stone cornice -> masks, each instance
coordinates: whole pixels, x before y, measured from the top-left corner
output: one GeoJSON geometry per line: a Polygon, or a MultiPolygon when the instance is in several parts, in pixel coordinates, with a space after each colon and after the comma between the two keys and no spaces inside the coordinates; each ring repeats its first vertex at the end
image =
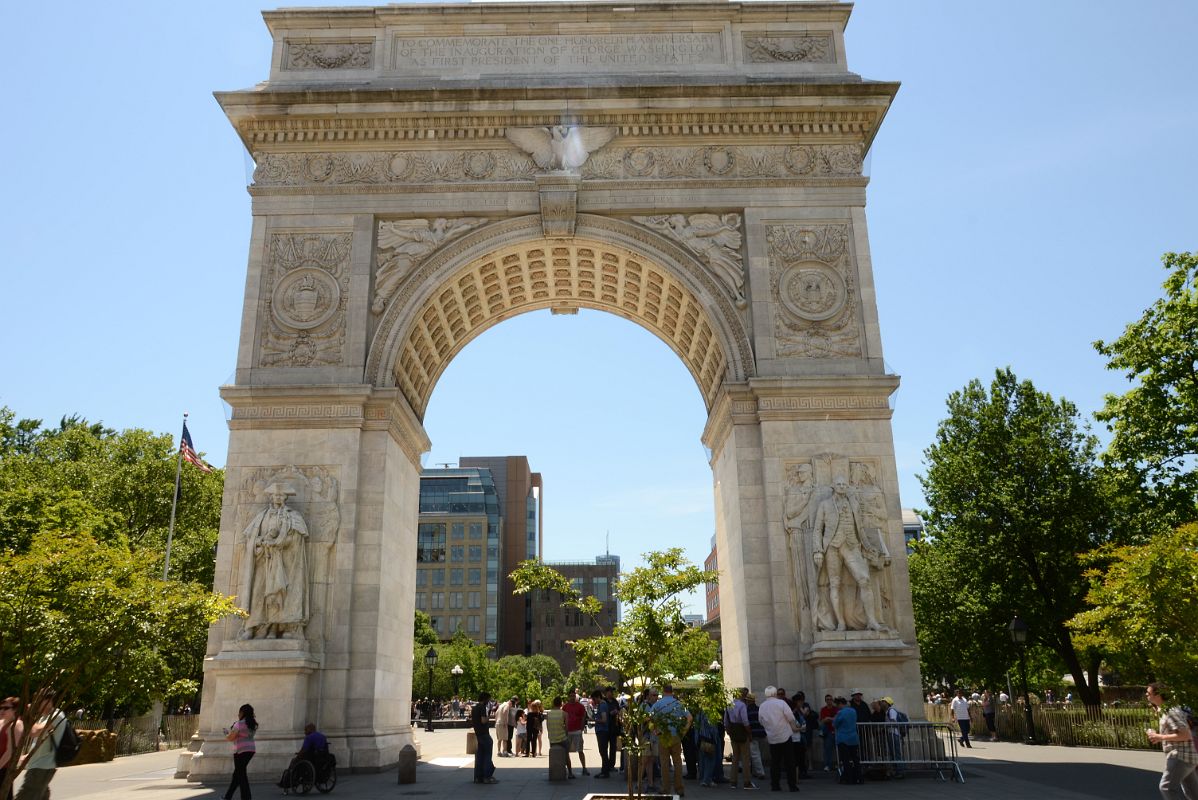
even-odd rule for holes
{"type": "Polygon", "coordinates": [[[747,137],[765,143],[793,143],[797,137],[808,143],[853,141],[869,146],[899,85],[870,83],[790,84],[676,85],[665,87],[590,87],[535,89],[452,88],[441,86],[407,90],[316,90],[301,92],[219,93],[215,94],[249,151],[309,150],[334,143],[339,149],[401,145],[406,148],[468,146],[478,142],[503,139],[507,127],[532,127],[562,124],[561,108],[571,104],[570,124],[615,127],[620,137],[657,143],[673,140],[692,144],[741,141],[747,137]],[[685,103],[685,108],[676,110],[654,106],[661,100],[685,103]],[[587,100],[612,103],[615,107],[585,109],[587,100]],[[522,104],[543,108],[552,101],[554,111],[518,108],[522,104]],[[476,105],[475,112],[462,112],[463,105],[476,105]],[[508,106],[502,111],[495,110],[496,103],[508,106]]]}
{"type": "Polygon", "coordinates": [[[889,419],[892,414],[888,399],[899,386],[899,377],[895,375],[866,376],[764,377],[751,377],[746,382],[737,384],[725,383],[713,403],[701,440],[712,452],[712,462],[717,459],[735,424],[756,424],[772,421],[889,419]]]}
{"type": "Polygon", "coordinates": [[[394,4],[382,7],[312,8],[288,8],[263,12],[262,16],[272,33],[307,30],[318,32],[331,28],[344,29],[361,29],[399,25],[435,24],[440,25],[471,25],[483,21],[508,21],[531,27],[538,24],[565,22],[573,23],[610,21],[614,16],[647,20],[670,19],[685,15],[689,19],[747,22],[831,22],[843,30],[853,9],[852,4],[836,2],[762,2],[758,3],[718,2],[624,2],[613,0],[609,2],[593,2],[573,4],[547,3],[506,3],[501,6],[468,4],[404,5],[394,4]]]}
{"type": "Polygon", "coordinates": [[[313,386],[245,386],[227,385],[220,388],[221,397],[232,407],[232,417],[228,423],[230,429],[311,428],[351,427],[360,429],[364,418],[363,407],[374,388],[366,385],[350,386],[317,385],[313,386]]]}

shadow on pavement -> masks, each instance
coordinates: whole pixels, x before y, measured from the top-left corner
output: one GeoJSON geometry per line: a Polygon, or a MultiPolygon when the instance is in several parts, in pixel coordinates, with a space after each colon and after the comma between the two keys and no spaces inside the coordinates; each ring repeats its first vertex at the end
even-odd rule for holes
{"type": "Polygon", "coordinates": [[[1155,796],[1160,774],[1133,767],[1095,763],[1083,765],[1076,763],[1019,763],[990,761],[992,762],[963,764],[967,787],[972,781],[987,782],[1008,779],[1029,782],[1045,788],[1066,790],[1106,800],[1127,800],[1127,798],[1155,796]]]}

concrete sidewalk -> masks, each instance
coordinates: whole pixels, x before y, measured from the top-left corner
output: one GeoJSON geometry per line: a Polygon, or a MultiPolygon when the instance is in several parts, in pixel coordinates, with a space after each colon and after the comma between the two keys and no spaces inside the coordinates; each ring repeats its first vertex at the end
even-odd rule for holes
{"type": "MultiPolygon", "coordinates": [[[[953,796],[981,800],[1010,800],[1024,797],[1039,800],[1129,800],[1158,797],[1156,786],[1164,757],[1160,752],[1024,746],[1016,744],[980,742],[962,755],[965,786],[938,781],[933,773],[915,773],[901,781],[870,782],[861,787],[840,787],[828,773],[816,772],[811,779],[800,782],[801,794],[810,798],[881,797],[897,799],[953,796]]],[[[551,784],[547,781],[547,758],[496,758],[498,785],[472,784],[473,757],[464,754],[466,733],[460,729],[431,732],[416,732],[422,755],[415,784],[399,786],[395,770],[379,774],[339,774],[339,783],[331,795],[366,800],[417,797],[457,797],[461,800],[578,800],[588,792],[620,793],[624,785],[622,779],[601,780],[580,775],[575,761],[576,781],[551,784]]],[[[141,800],[180,800],[222,797],[226,786],[196,784],[172,778],[178,750],[120,758],[108,764],[87,765],[58,770],[51,787],[54,800],[137,798],[141,800]]],[[[730,795],[726,784],[709,790],[689,781],[686,788],[688,800],[713,800],[730,795]]],[[[282,792],[271,783],[254,783],[253,790],[257,798],[281,797],[282,792]]],[[[599,763],[593,734],[587,734],[585,757],[593,774],[599,763]]],[[[769,781],[758,781],[767,794],[769,781]]],[[[308,797],[319,797],[315,789],[308,797]]]]}

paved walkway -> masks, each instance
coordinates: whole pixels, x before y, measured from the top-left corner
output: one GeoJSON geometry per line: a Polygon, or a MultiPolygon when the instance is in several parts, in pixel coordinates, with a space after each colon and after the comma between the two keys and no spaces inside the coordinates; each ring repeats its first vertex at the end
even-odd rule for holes
{"type": "MultiPolygon", "coordinates": [[[[961,758],[966,779],[964,786],[939,782],[932,773],[915,773],[903,781],[871,782],[859,787],[842,787],[822,771],[800,784],[802,797],[815,798],[966,798],[970,800],[1013,800],[1020,797],[1041,800],[1130,800],[1159,797],[1156,786],[1164,755],[1155,752],[1053,747],[1034,747],[1005,743],[978,743],[961,758]]],[[[395,770],[379,774],[341,774],[332,796],[369,800],[428,797],[473,800],[578,800],[587,792],[620,792],[623,781],[581,777],[566,783],[550,784],[547,780],[547,759],[497,758],[497,786],[472,784],[472,757],[464,755],[465,731],[418,732],[422,755],[416,784],[399,786],[395,770]]],[[[190,783],[172,778],[179,750],[121,758],[106,764],[77,766],[58,771],[52,785],[53,800],[181,800],[221,798],[225,787],[190,783]]],[[[727,785],[705,790],[693,782],[687,784],[687,800],[716,800],[730,795],[727,785]]],[[[585,755],[593,773],[599,762],[593,735],[587,734],[585,755]]],[[[258,800],[281,796],[281,790],[267,783],[253,785],[258,800]]],[[[767,790],[753,794],[763,800],[772,794],[767,790]]],[[[315,790],[307,797],[319,797],[315,790]]]]}

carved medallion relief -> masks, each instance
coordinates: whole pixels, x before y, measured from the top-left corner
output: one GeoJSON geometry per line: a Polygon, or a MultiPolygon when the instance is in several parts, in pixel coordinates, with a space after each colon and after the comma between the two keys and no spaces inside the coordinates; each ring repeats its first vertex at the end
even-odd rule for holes
{"type": "Polygon", "coordinates": [[[268,258],[268,284],[265,305],[267,311],[259,361],[260,366],[320,366],[340,363],[344,344],[349,277],[350,234],[310,234],[276,234],[271,237],[268,258]]]}
{"type": "Polygon", "coordinates": [[[809,225],[790,224],[768,226],[767,231],[774,324],[778,356],[835,357],[853,357],[862,355],[861,335],[858,311],[859,298],[850,246],[851,230],[848,224],[809,225]]]}
{"type": "Polygon", "coordinates": [[[743,40],[745,61],[749,63],[775,63],[779,62],[800,63],[835,63],[832,34],[826,34],[804,34],[788,36],[744,35],[743,40]]]}

